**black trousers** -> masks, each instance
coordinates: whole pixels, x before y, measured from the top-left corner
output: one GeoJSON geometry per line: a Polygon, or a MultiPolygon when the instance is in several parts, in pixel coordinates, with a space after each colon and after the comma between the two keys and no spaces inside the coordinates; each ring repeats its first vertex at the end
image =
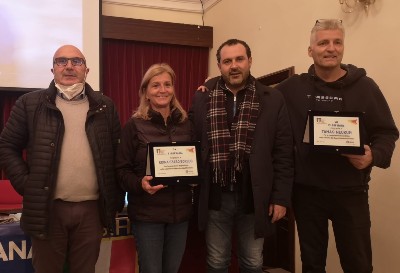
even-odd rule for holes
{"type": "Polygon", "coordinates": [[[368,198],[368,190],[342,191],[328,191],[302,186],[295,186],[293,205],[297,226],[300,244],[302,267],[302,273],[325,273],[328,241],[329,237],[328,232],[328,220],[331,220],[341,265],[344,273],[370,273],[373,271],[372,266],[372,255],[370,229],[371,225],[368,198]]]}

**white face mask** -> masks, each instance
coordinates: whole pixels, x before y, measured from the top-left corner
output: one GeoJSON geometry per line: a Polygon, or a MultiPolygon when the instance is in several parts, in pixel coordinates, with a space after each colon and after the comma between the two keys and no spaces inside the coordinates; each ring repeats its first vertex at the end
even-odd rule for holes
{"type": "Polygon", "coordinates": [[[58,90],[62,93],[64,94],[64,96],[70,100],[81,93],[84,87],[85,82],[81,83],[77,83],[70,86],[67,86],[56,83],[55,85],[58,90]]]}

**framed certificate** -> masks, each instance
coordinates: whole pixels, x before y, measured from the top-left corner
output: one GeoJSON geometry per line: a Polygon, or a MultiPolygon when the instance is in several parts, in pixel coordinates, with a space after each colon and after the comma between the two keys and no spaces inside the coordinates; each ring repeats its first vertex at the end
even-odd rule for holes
{"type": "Polygon", "coordinates": [[[337,111],[333,112],[323,111],[309,111],[308,130],[309,128],[309,141],[315,151],[352,154],[364,154],[363,131],[362,132],[363,117],[363,113],[359,112],[343,112],[337,111]]]}
{"type": "Polygon", "coordinates": [[[150,142],[147,146],[147,154],[146,175],[150,175],[154,177],[150,182],[152,186],[159,184],[169,185],[184,184],[198,184],[200,181],[200,170],[199,166],[200,160],[200,142],[150,142]]]}

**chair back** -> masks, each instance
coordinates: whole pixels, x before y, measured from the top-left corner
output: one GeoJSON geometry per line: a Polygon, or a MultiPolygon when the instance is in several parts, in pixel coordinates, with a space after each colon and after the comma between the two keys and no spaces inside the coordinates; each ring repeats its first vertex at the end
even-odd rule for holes
{"type": "Polygon", "coordinates": [[[22,196],[18,194],[12,186],[9,180],[0,180],[0,212],[3,211],[18,211],[22,209],[22,196]]]}

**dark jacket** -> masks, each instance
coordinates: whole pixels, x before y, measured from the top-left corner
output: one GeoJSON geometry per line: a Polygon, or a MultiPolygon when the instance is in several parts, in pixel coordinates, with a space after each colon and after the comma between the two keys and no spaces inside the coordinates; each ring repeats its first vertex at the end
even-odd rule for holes
{"type": "MultiPolygon", "coordinates": [[[[5,169],[7,175],[16,191],[23,196],[23,210],[21,222],[22,229],[29,235],[42,239],[47,237],[53,199],[59,163],[64,131],[63,116],[55,104],[57,93],[53,80],[48,89],[40,90],[28,93],[20,97],[13,108],[9,119],[0,136],[0,166],[5,169]],[[22,156],[22,152],[26,148],[26,161],[22,156]]],[[[113,227],[116,212],[123,208],[123,192],[119,189],[114,172],[114,160],[116,148],[119,142],[120,132],[120,124],[117,112],[111,100],[100,93],[94,91],[87,83],[84,90],[88,97],[89,107],[85,126],[94,161],[100,193],[99,197],[100,213],[103,224],[110,232],[113,227]]]]}
{"type": "Polygon", "coordinates": [[[365,70],[351,65],[341,65],[348,72],[345,76],[334,82],[325,82],[315,75],[313,64],[307,73],[296,75],[279,84],[276,88],[282,91],[286,101],[292,125],[296,149],[295,158],[296,174],[295,183],[330,190],[362,189],[368,186],[372,166],[384,168],[390,167],[391,159],[399,134],[387,103],[377,84],[370,78],[366,76],[365,70]],[[364,125],[362,129],[364,133],[364,143],[371,147],[373,158],[373,162],[371,166],[362,170],[358,170],[350,163],[346,157],[336,154],[311,152],[309,144],[303,142],[308,110],[364,112],[364,125]]]}
{"type": "MultiPolygon", "coordinates": [[[[290,123],[283,96],[277,90],[267,87],[256,81],[256,94],[259,98],[260,104],[259,115],[256,126],[248,164],[249,164],[251,180],[251,188],[253,195],[255,219],[255,238],[266,237],[271,231],[271,220],[268,215],[269,205],[276,204],[289,207],[291,203],[291,195],[293,179],[293,144],[290,123]]],[[[204,229],[206,225],[209,206],[210,185],[211,181],[209,157],[210,144],[207,137],[207,103],[210,95],[210,91],[205,92],[196,92],[194,96],[192,105],[189,115],[190,119],[193,123],[196,137],[197,140],[201,140],[201,146],[203,173],[205,178],[200,187],[199,206],[199,229],[204,229]]],[[[205,83],[209,90],[214,90],[216,79],[212,79],[212,85],[205,83]]]]}
{"type": "Polygon", "coordinates": [[[192,201],[191,187],[187,185],[168,186],[151,195],[143,190],[141,182],[146,173],[147,143],[154,142],[191,141],[192,137],[190,123],[187,119],[181,123],[180,121],[181,115],[178,109],[173,111],[165,124],[163,118],[159,112],[149,110],[150,121],[139,118],[134,118],[129,119],[124,128],[122,133],[121,144],[117,154],[117,171],[121,187],[128,193],[128,214],[130,219],[146,222],[167,223],[177,223],[186,221],[190,218],[192,211],[191,199],[192,201]]]}

